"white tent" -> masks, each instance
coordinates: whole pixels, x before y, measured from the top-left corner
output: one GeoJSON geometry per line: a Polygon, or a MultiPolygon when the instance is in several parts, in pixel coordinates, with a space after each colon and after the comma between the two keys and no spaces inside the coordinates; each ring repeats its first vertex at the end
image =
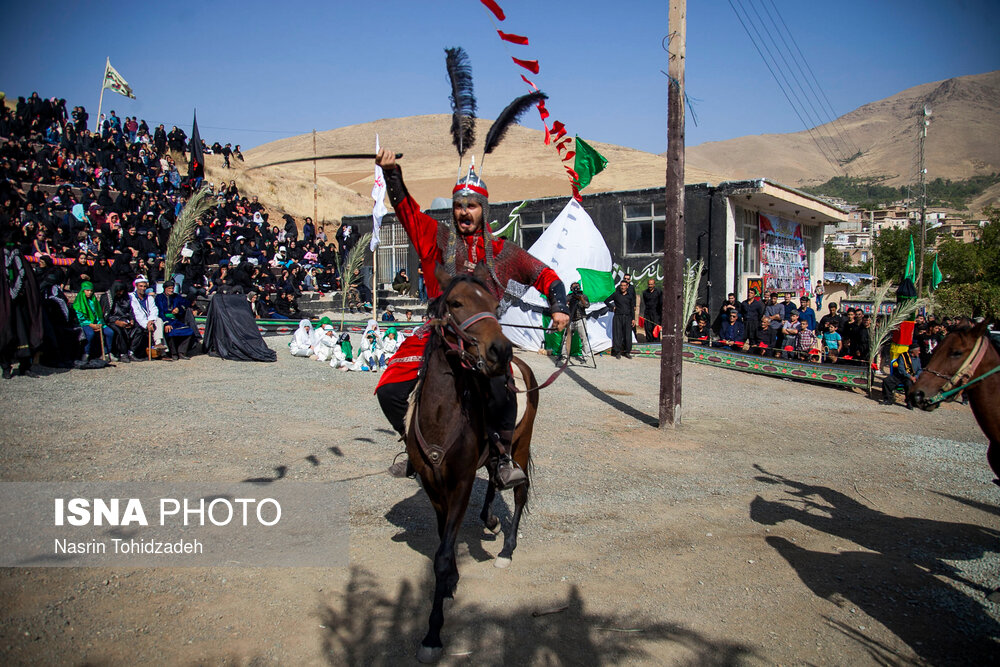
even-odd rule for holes
{"type": "MultiPolygon", "coordinates": [[[[544,262],[556,272],[568,290],[570,283],[580,281],[579,268],[610,272],[612,268],[611,254],[602,236],[585,210],[576,200],[571,199],[559,215],[528,250],[530,254],[544,262]]],[[[542,326],[542,315],[539,310],[524,307],[518,304],[509,308],[500,320],[507,338],[514,344],[525,349],[537,351],[544,346],[544,332],[538,329],[523,329],[505,325],[519,325],[542,326]]],[[[600,352],[611,347],[612,314],[607,312],[598,318],[587,318],[587,331],[594,352],[600,352]]],[[[547,307],[547,299],[534,288],[529,288],[522,298],[523,303],[540,308],[547,307]]],[[[605,308],[601,302],[591,304],[588,314],[605,308]]]]}

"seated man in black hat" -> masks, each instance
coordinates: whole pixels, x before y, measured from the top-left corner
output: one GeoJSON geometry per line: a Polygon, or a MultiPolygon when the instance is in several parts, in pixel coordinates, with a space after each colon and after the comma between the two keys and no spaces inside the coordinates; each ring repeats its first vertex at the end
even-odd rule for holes
{"type": "Polygon", "coordinates": [[[190,319],[191,314],[190,305],[186,298],[175,293],[175,283],[172,279],[163,283],[163,292],[155,297],[156,307],[164,322],[163,329],[170,357],[163,357],[167,360],[190,359],[188,355],[195,337],[193,323],[190,319]]]}

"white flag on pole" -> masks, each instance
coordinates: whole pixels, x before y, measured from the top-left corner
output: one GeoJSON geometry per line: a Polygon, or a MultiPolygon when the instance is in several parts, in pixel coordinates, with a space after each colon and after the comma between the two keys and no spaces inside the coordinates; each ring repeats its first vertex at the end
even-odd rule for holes
{"type": "MultiPolygon", "coordinates": [[[[379,236],[381,223],[383,216],[387,213],[387,209],[384,203],[384,199],[386,194],[386,186],[382,168],[378,165],[375,165],[374,183],[371,195],[374,201],[372,216],[373,216],[373,229],[370,244],[370,250],[374,252],[380,241],[379,236]]],[[[378,135],[376,135],[376,141],[375,152],[378,153],[380,149],[378,135]]]]}
{"type": "Polygon", "coordinates": [[[110,63],[108,58],[104,77],[103,88],[110,89],[117,93],[132,99],[136,99],[135,95],[127,82],[110,63]]]}

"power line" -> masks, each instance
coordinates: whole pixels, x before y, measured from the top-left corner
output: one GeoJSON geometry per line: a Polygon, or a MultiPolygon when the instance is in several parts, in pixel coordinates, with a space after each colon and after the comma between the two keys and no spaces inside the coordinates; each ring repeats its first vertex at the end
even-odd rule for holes
{"type": "MultiPolygon", "coordinates": [[[[831,133],[830,137],[831,141],[841,152],[841,162],[846,169],[858,151],[852,151],[848,143],[832,122],[833,120],[823,107],[810,81],[805,75],[799,58],[795,56],[785,37],[785,32],[781,30],[767,6],[761,2],[764,11],[775,30],[798,73],[790,69],[801,90],[805,99],[814,113],[819,122],[817,132],[824,124],[828,131],[832,129],[836,133],[836,137],[831,133]]],[[[774,7],[776,14],[778,9],[774,7]]]]}
{"type": "MultiPolygon", "coordinates": [[[[811,126],[840,166],[847,172],[845,157],[830,137],[825,136],[819,129],[821,123],[818,116],[813,116],[802,101],[806,101],[815,113],[815,109],[810,99],[806,94],[804,89],[795,77],[782,51],[771,33],[768,29],[752,0],[748,0],[747,3],[754,13],[761,27],[762,37],[766,36],[769,40],[769,44],[764,43],[771,58],[792,94],[811,126]],[[796,87],[793,83],[797,85],[798,91],[796,92],[796,87]],[[782,59],[780,64],[778,58],[782,59]]],[[[749,16],[745,6],[744,11],[749,16]]]]}
{"type": "Polygon", "coordinates": [[[866,152],[861,150],[860,146],[851,140],[840,118],[837,114],[808,61],[805,57],[795,38],[773,0],[769,0],[784,29],[784,33],[787,34],[798,55],[796,62],[801,62],[810,76],[803,75],[814,95],[817,95],[810,81],[815,82],[815,88],[820,92],[816,99],[822,98],[821,105],[825,102],[825,107],[829,113],[829,117],[835,130],[852,152],[850,156],[859,155],[861,161],[865,163],[868,174],[873,178],[877,175],[870,162],[866,152]]]}
{"type": "Polygon", "coordinates": [[[778,85],[789,104],[802,123],[817,148],[834,169],[840,169],[833,158],[829,156],[826,151],[816,138],[808,123],[806,123],[798,109],[793,102],[791,98],[764,54],[757,40],[755,40],[742,16],[740,14],[732,0],[728,0],[730,5],[751,41],[755,48],[778,85]]]}

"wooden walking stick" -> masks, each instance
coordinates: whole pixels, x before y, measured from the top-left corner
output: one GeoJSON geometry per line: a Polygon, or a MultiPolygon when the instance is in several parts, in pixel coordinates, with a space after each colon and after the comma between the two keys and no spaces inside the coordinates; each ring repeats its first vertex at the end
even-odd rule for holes
{"type": "Polygon", "coordinates": [[[100,326],[99,333],[101,345],[102,354],[101,355],[102,360],[107,361],[107,359],[103,334],[103,329],[104,327],[103,322],[100,326]]]}
{"type": "Polygon", "coordinates": [[[147,359],[152,361],[152,331],[147,326],[147,336],[148,340],[147,359]]]}

